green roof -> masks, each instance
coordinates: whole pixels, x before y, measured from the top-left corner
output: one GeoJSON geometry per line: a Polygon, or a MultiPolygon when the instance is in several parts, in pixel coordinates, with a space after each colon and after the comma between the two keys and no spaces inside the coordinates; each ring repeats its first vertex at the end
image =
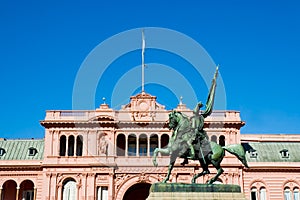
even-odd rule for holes
{"type": "Polygon", "coordinates": [[[0,160],[41,160],[43,159],[44,149],[44,141],[43,139],[37,140],[33,139],[23,140],[19,139],[21,140],[0,140],[0,152],[1,154],[1,149],[4,149],[4,153],[2,156],[0,153],[0,160]],[[33,149],[32,153],[34,154],[30,155],[30,150],[28,149],[33,149]]]}
{"type": "Polygon", "coordinates": [[[246,157],[248,162],[300,162],[300,155],[299,151],[300,147],[300,142],[249,142],[248,145],[254,150],[251,156],[251,151],[246,153],[246,157]],[[288,153],[283,156],[284,152],[288,153]],[[257,154],[257,156],[254,155],[257,154]]]}

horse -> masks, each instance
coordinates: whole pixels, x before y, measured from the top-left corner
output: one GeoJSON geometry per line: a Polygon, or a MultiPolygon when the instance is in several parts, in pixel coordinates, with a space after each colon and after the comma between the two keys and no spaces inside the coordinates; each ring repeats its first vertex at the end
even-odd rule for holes
{"type": "MultiPolygon", "coordinates": [[[[168,168],[167,176],[165,178],[162,182],[165,183],[169,180],[171,172],[174,166],[177,157],[184,158],[188,157],[189,148],[187,143],[184,138],[189,137],[193,134],[191,128],[190,121],[188,117],[182,113],[177,111],[172,111],[169,115],[169,129],[173,131],[172,135],[166,148],[157,148],[154,150],[153,157],[152,161],[154,166],[158,166],[156,159],[159,152],[165,154],[170,154],[170,162],[168,168]]],[[[195,183],[197,178],[210,173],[208,167],[211,163],[217,170],[217,174],[207,182],[211,184],[217,180],[218,178],[224,171],[220,165],[225,155],[225,151],[226,151],[236,156],[242,163],[245,167],[249,168],[245,156],[245,150],[241,144],[234,144],[223,146],[211,141],[208,141],[212,151],[208,155],[207,153],[203,154],[203,151],[201,147],[201,143],[199,140],[193,142],[193,146],[195,150],[195,157],[191,160],[198,160],[203,170],[202,172],[194,175],[191,182],[195,183]]]]}

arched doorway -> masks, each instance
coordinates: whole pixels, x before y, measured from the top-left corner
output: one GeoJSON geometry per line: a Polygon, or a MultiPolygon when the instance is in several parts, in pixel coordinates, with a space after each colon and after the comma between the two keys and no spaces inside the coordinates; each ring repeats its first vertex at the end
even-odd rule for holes
{"type": "Polygon", "coordinates": [[[149,193],[149,190],[151,186],[151,184],[147,183],[137,183],[129,188],[124,195],[123,200],[144,200],[148,197],[149,193]]]}
{"type": "Polygon", "coordinates": [[[16,182],[12,180],[10,180],[6,181],[3,185],[2,194],[2,199],[5,200],[16,200],[17,187],[17,183],[16,182]]]}

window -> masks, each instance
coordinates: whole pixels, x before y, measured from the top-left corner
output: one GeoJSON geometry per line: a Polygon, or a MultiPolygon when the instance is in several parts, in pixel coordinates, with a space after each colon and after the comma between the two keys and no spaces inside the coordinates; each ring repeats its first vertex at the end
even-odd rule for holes
{"type": "Polygon", "coordinates": [[[29,156],[35,156],[37,152],[37,149],[33,147],[30,147],[29,150],[29,156]]]}
{"type": "Polygon", "coordinates": [[[284,158],[289,158],[289,153],[287,149],[284,149],[280,151],[281,157],[284,158]]]}
{"type": "Polygon", "coordinates": [[[291,197],[291,193],[290,188],[286,187],[284,190],[284,200],[292,200],[291,197]]]}
{"type": "Polygon", "coordinates": [[[156,135],[151,135],[150,138],[150,156],[153,156],[153,151],[154,153],[155,148],[158,148],[158,136],[156,135]]]}
{"type": "Polygon", "coordinates": [[[147,147],[148,145],[147,140],[147,136],[145,134],[141,134],[143,135],[140,135],[139,140],[139,156],[147,156],[147,147]]]}
{"type": "Polygon", "coordinates": [[[33,196],[34,191],[32,190],[25,190],[24,192],[23,190],[22,196],[22,200],[33,200],[33,198],[34,194],[33,196]]]}
{"type": "Polygon", "coordinates": [[[73,135],[71,135],[70,137],[69,135],[68,142],[68,156],[74,156],[74,141],[75,139],[73,135]]]}
{"type": "MultiPolygon", "coordinates": [[[[169,142],[169,135],[167,134],[163,134],[161,137],[161,148],[166,148],[169,142]]],[[[169,154],[167,154],[161,153],[162,156],[169,156],[169,154]]]]}
{"type": "Polygon", "coordinates": [[[260,187],[260,200],[266,200],[267,199],[266,194],[266,188],[262,187],[261,189],[260,187]]]}
{"type": "Polygon", "coordinates": [[[251,189],[251,195],[250,193],[251,197],[250,199],[253,200],[258,200],[258,195],[257,190],[255,187],[251,189]]]}
{"type": "Polygon", "coordinates": [[[249,150],[250,156],[250,158],[257,158],[258,154],[256,150],[252,149],[249,150]]]}
{"type": "Polygon", "coordinates": [[[2,156],[6,153],[5,149],[1,148],[0,149],[0,156],[2,156]]]}
{"type": "Polygon", "coordinates": [[[222,134],[219,138],[219,145],[221,146],[225,146],[225,136],[223,135],[222,134]]]}
{"type": "Polygon", "coordinates": [[[117,156],[125,156],[125,148],[126,142],[125,135],[123,134],[119,134],[117,137],[117,151],[116,149],[117,153],[117,156]]]}
{"type": "Polygon", "coordinates": [[[212,135],[211,137],[211,141],[215,142],[216,144],[217,142],[217,136],[216,135],[212,135]]]}
{"type": "Polygon", "coordinates": [[[300,200],[299,192],[299,188],[294,188],[293,193],[294,193],[293,196],[294,200],[300,200]]]}
{"type": "Polygon", "coordinates": [[[76,183],[75,181],[71,179],[71,180],[66,181],[63,186],[63,190],[62,192],[63,198],[61,199],[66,200],[76,200],[76,194],[77,192],[76,183]]]}
{"type": "Polygon", "coordinates": [[[61,156],[65,156],[66,154],[66,136],[64,135],[63,134],[60,138],[60,148],[59,155],[61,156]]]}
{"type": "Polygon", "coordinates": [[[101,187],[98,187],[97,192],[97,200],[108,200],[108,187],[103,186],[99,186],[101,187]]]}
{"type": "Polygon", "coordinates": [[[82,156],[83,142],[83,138],[80,134],[78,137],[77,135],[76,142],[76,156],[82,156]]]}
{"type": "Polygon", "coordinates": [[[128,136],[128,156],[136,156],[136,136],[132,134],[128,136]]]}

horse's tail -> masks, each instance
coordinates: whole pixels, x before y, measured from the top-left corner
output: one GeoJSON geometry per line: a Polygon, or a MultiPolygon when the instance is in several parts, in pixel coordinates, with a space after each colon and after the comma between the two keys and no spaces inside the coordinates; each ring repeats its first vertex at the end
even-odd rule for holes
{"type": "Polygon", "coordinates": [[[228,145],[221,147],[230,153],[236,156],[242,163],[245,167],[249,168],[245,155],[245,151],[243,146],[240,144],[231,144],[229,145],[228,145]]]}

